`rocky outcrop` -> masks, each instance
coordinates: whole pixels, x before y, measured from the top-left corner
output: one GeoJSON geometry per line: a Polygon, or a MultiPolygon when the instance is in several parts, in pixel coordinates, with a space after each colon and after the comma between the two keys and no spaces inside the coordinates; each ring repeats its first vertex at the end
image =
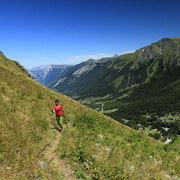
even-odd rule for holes
{"type": "Polygon", "coordinates": [[[84,66],[83,66],[75,71],[73,74],[73,76],[77,77],[77,78],[81,76],[83,73],[87,73],[93,69],[95,66],[96,68],[96,65],[94,61],[92,64],[88,64],[84,66]]]}
{"type": "Polygon", "coordinates": [[[16,64],[24,73],[25,71],[25,74],[29,77],[33,79],[33,78],[24,66],[23,66],[18,62],[16,62],[16,64]]]}
{"type": "Polygon", "coordinates": [[[163,39],[155,43],[152,43],[152,44],[141,49],[136,51],[137,57],[136,64],[142,63],[142,62],[146,60],[150,60],[157,56],[161,55],[162,54],[170,48],[174,43],[174,41],[173,40],[169,38],[164,38],[166,39],[163,39]]]}
{"type": "Polygon", "coordinates": [[[4,56],[3,52],[1,51],[0,50],[0,55],[4,56]]]}

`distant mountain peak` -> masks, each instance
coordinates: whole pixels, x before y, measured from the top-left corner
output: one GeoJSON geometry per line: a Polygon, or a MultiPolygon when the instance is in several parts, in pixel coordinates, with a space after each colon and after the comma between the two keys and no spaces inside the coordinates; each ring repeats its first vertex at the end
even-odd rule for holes
{"type": "Polygon", "coordinates": [[[151,44],[136,51],[135,53],[137,56],[136,60],[136,64],[138,64],[146,60],[150,60],[157,56],[158,56],[162,54],[170,48],[175,42],[175,40],[180,40],[180,38],[174,38],[176,39],[170,38],[164,38],[162,39],[157,42],[155,42],[151,44]]]}
{"type": "Polygon", "coordinates": [[[115,55],[111,57],[115,58],[119,56],[118,54],[113,54],[115,55]]]}
{"type": "Polygon", "coordinates": [[[63,73],[67,68],[71,66],[72,65],[64,65],[54,64],[50,64],[48,65],[43,65],[39,66],[29,69],[29,71],[34,79],[35,79],[42,84],[46,83],[54,79],[60,72],[63,73]]]}
{"type": "Polygon", "coordinates": [[[91,63],[95,61],[95,60],[91,58],[86,61],[87,62],[91,63]]]}

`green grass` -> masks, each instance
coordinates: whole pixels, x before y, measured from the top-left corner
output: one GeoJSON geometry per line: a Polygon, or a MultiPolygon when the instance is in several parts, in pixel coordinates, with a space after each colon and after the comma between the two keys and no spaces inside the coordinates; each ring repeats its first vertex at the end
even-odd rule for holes
{"type": "Polygon", "coordinates": [[[56,168],[48,164],[45,168],[40,168],[37,163],[46,160],[41,151],[50,141],[54,139],[55,133],[51,128],[51,109],[54,104],[54,100],[58,98],[63,106],[65,111],[67,125],[62,135],[57,152],[59,156],[69,161],[77,175],[82,178],[87,177],[95,179],[141,179],[146,176],[149,179],[165,179],[164,175],[168,174],[178,176],[179,170],[179,150],[172,146],[168,145],[164,145],[153,139],[141,133],[119,123],[104,115],[84,106],[68,97],[48,89],[29,77],[17,67],[16,62],[9,60],[0,54],[0,147],[0,179],[31,179],[35,178],[44,179],[59,179],[64,176],[56,170],[56,168]],[[155,158],[158,163],[153,162],[155,158]],[[151,155],[154,159],[152,161],[151,155]]]}
{"type": "Polygon", "coordinates": [[[32,177],[41,177],[49,179],[56,179],[60,176],[55,169],[49,166],[43,169],[36,164],[40,160],[45,160],[43,156],[40,152],[44,147],[54,136],[50,123],[52,117],[51,114],[51,109],[54,104],[54,100],[58,98],[63,106],[69,120],[74,118],[73,111],[79,112],[85,107],[79,108],[80,104],[63,95],[50,90],[36,82],[36,81],[30,78],[16,66],[16,62],[8,60],[6,64],[6,58],[0,56],[0,129],[0,179],[21,179],[32,179],[32,177]]]}
{"type": "Polygon", "coordinates": [[[112,110],[108,110],[104,111],[105,115],[107,113],[111,113],[117,111],[119,109],[110,109],[112,110]]]}
{"type": "Polygon", "coordinates": [[[172,143],[175,145],[180,149],[180,136],[172,143]]]}
{"type": "Polygon", "coordinates": [[[91,178],[96,179],[142,179],[145,177],[148,179],[165,179],[165,175],[169,174],[174,175],[178,175],[179,171],[179,151],[175,147],[168,145],[164,145],[140,132],[133,130],[99,114],[91,115],[84,114],[84,116],[77,116],[68,128],[65,129],[64,133],[59,145],[59,156],[69,160],[75,171],[83,170],[87,174],[91,173],[91,178]]]}

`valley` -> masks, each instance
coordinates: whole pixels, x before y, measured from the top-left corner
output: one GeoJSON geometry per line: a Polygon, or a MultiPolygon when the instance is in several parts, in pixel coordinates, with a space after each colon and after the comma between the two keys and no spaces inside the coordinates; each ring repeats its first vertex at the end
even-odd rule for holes
{"type": "Polygon", "coordinates": [[[43,84],[47,87],[67,95],[87,106],[93,109],[101,112],[103,107],[103,113],[122,123],[127,125],[132,128],[137,130],[150,128],[151,131],[156,131],[155,135],[149,132],[149,135],[163,142],[169,139],[173,142],[177,140],[180,134],[180,123],[179,119],[180,95],[180,38],[165,38],[157,42],[151,44],[138,50],[133,53],[126,54],[109,58],[103,58],[99,60],[95,60],[91,59],[63,70],[53,81],[43,84]],[[173,116],[174,121],[171,121],[172,117],[166,123],[160,118],[173,116]],[[167,132],[162,128],[170,128],[167,132]]]}

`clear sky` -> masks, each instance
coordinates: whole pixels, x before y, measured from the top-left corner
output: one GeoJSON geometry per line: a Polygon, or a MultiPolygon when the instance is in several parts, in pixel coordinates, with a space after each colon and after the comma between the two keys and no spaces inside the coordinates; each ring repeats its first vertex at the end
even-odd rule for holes
{"type": "Polygon", "coordinates": [[[18,61],[27,68],[44,64],[75,64],[92,57],[96,59],[105,56],[111,56],[116,53],[119,54],[129,52],[135,50],[166,37],[180,37],[180,0],[0,0],[0,49],[7,57],[18,61]]]}

